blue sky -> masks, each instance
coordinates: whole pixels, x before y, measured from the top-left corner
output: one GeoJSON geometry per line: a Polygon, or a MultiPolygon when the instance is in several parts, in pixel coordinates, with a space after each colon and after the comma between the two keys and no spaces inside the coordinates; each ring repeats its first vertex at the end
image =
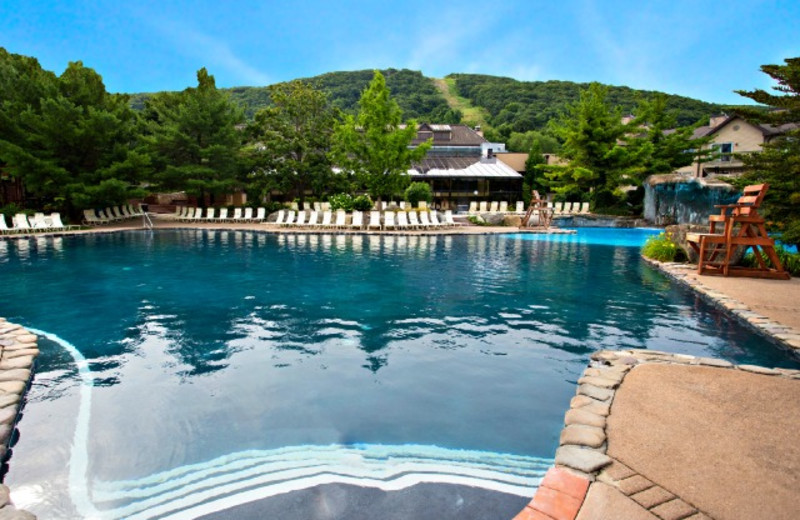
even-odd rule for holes
{"type": "Polygon", "coordinates": [[[111,92],[179,90],[196,84],[195,71],[205,65],[221,87],[262,85],[334,71],[393,67],[420,70],[427,76],[441,77],[454,71],[508,76],[523,80],[592,81],[674,93],[719,103],[742,103],[748,101],[731,91],[735,89],[769,88],[771,83],[758,67],[800,55],[800,2],[761,0],[713,2],[675,0],[627,2],[607,0],[547,1],[530,0],[482,2],[402,1],[208,1],[164,0],[104,1],[0,0],[0,45],[9,51],[36,57],[45,68],[60,74],[69,62],[79,60],[98,71],[111,92]]]}

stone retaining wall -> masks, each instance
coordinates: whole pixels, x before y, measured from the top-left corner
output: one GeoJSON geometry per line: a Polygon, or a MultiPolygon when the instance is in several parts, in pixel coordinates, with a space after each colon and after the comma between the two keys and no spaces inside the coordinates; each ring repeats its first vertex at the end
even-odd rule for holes
{"type": "MultiPolygon", "coordinates": [[[[7,322],[4,318],[0,318],[0,460],[4,460],[7,456],[12,435],[21,409],[24,403],[24,397],[30,383],[35,360],[38,355],[37,337],[19,325],[7,322]]],[[[22,510],[17,510],[10,500],[8,487],[0,484],[0,518],[12,520],[28,520],[37,518],[32,514],[22,510]]]]}

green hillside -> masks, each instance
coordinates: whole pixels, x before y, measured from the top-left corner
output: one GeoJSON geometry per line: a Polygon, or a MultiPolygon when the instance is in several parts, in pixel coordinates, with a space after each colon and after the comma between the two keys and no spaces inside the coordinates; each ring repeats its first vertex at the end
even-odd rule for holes
{"type": "MultiPolygon", "coordinates": [[[[507,136],[514,132],[544,129],[548,121],[560,113],[566,105],[577,100],[581,90],[589,85],[565,81],[519,81],[511,78],[473,74],[451,74],[443,79],[427,78],[421,72],[404,69],[388,69],[382,71],[393,96],[403,110],[405,117],[428,122],[448,123],[487,124],[499,130],[501,134],[507,136]]],[[[372,78],[372,70],[361,70],[328,73],[303,79],[327,93],[333,106],[350,113],[355,111],[361,93],[372,78]]],[[[668,95],[668,107],[676,112],[680,125],[688,125],[726,109],[723,105],[709,103],[682,96],[668,95]]],[[[249,119],[256,111],[270,104],[268,87],[234,87],[225,90],[243,106],[249,119]]],[[[627,87],[610,86],[608,102],[621,106],[624,112],[633,112],[639,99],[651,97],[656,92],[631,89],[627,87]]],[[[151,94],[132,94],[131,105],[138,109],[143,108],[145,99],[151,94]]]]}

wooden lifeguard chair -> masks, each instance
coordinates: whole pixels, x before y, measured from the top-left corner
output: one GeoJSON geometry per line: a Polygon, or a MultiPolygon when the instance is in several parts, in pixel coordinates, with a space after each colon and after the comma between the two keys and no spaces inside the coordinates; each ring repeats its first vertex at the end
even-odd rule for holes
{"type": "Polygon", "coordinates": [[[767,233],[764,219],[757,213],[768,189],[768,184],[746,186],[742,195],[735,204],[714,206],[720,209],[720,214],[709,216],[710,229],[709,233],[695,234],[687,234],[687,241],[698,254],[698,274],[704,274],[730,276],[744,276],[764,278],[789,279],[791,275],[783,269],[774,247],[774,241],[767,233]],[[731,266],[735,251],[741,247],[752,250],[759,266],[753,267],[731,266]],[[773,267],[768,267],[759,251],[766,255],[773,267]]]}
{"type": "Polygon", "coordinates": [[[530,203],[525,215],[521,221],[519,228],[523,229],[527,228],[531,218],[535,212],[538,212],[539,222],[545,229],[549,228],[552,218],[552,210],[548,207],[546,199],[541,198],[537,190],[532,190],[532,193],[530,203]]]}

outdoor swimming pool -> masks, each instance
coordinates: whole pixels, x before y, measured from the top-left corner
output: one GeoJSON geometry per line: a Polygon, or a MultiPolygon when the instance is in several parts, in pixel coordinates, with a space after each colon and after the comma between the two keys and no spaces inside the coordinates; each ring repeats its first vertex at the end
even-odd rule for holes
{"type": "Polygon", "coordinates": [[[523,506],[550,463],[574,385],[593,351],[605,348],[647,348],[723,358],[742,363],[797,367],[785,354],[674,284],[640,260],[638,247],[647,233],[639,230],[579,230],[579,235],[548,240],[530,235],[480,236],[396,236],[274,235],[240,231],[126,232],[65,238],[0,241],[0,316],[51,335],[40,342],[41,354],[5,482],[12,488],[17,504],[45,518],[189,518],[253,499],[335,481],[395,490],[421,482],[461,484],[519,496],[523,506]]]}

